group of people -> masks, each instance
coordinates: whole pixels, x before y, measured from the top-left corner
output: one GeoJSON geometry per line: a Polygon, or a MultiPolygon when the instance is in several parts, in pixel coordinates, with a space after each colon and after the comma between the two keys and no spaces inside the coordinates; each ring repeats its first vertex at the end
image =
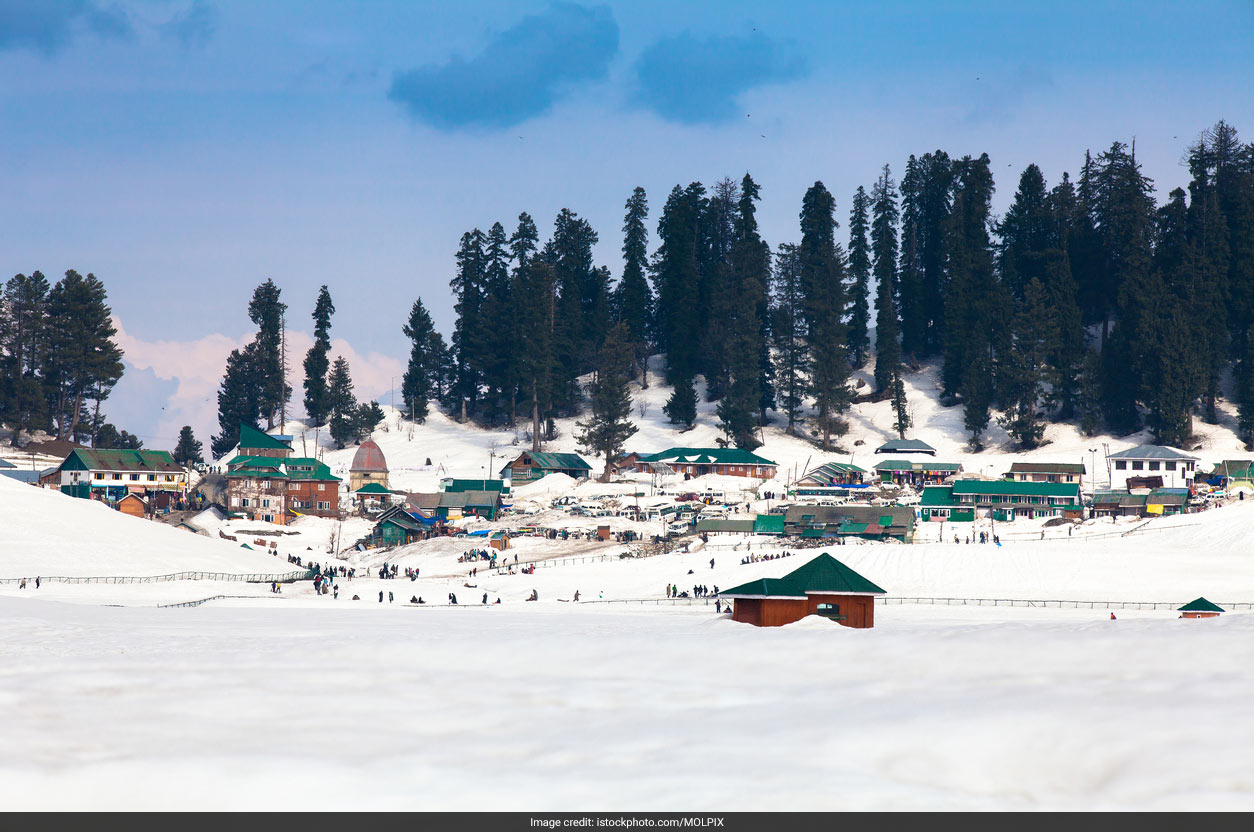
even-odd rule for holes
{"type": "MultiPolygon", "coordinates": [[[[997,546],[1001,545],[999,536],[990,534],[991,533],[980,531],[977,537],[969,536],[965,537],[965,544],[971,544],[974,538],[980,544],[985,544],[991,541],[997,546]]],[[[959,535],[955,535],[954,540],[955,544],[960,544],[959,535]]],[[[1044,532],[1042,529],[1042,540],[1044,537],[1044,532]]]]}
{"type": "Polygon", "coordinates": [[[486,550],[478,549],[474,549],[466,552],[458,558],[458,563],[471,562],[476,562],[482,560],[491,561],[491,565],[495,565],[497,554],[486,550]]]}
{"type": "Polygon", "coordinates": [[[668,584],[666,590],[666,597],[671,598],[687,598],[691,597],[695,598],[708,597],[712,595],[717,595],[719,589],[716,585],[712,587],[708,587],[704,585],[694,585],[691,596],[686,590],[680,591],[677,585],[668,584]]]}
{"type": "Polygon", "coordinates": [[[385,562],[378,571],[378,577],[381,579],[394,579],[398,577],[399,573],[399,566],[394,564],[390,565],[385,562]]]}
{"type": "Polygon", "coordinates": [[[320,595],[333,594],[334,599],[338,599],[338,593],[339,589],[338,584],[333,584],[333,579],[329,576],[325,576],[320,573],[315,575],[313,582],[315,593],[320,595]]]}
{"type": "MultiPolygon", "coordinates": [[[[27,580],[24,576],[20,581],[19,588],[24,590],[27,585],[27,580]]],[[[40,578],[38,575],[34,580],[34,585],[37,590],[40,586],[40,578]]]]}
{"type": "Polygon", "coordinates": [[[405,567],[405,573],[406,577],[412,581],[416,581],[419,576],[419,569],[415,567],[405,567]]]}
{"type": "Polygon", "coordinates": [[[746,565],[763,561],[769,561],[790,556],[794,553],[785,551],[781,553],[761,555],[753,554],[748,555],[740,561],[740,565],[746,565]]]}

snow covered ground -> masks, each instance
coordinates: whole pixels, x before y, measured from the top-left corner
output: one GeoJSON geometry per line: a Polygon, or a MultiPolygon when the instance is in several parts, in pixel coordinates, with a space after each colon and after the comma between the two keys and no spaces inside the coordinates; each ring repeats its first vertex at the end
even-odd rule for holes
{"type": "MultiPolygon", "coordinates": [[[[1170,609],[1077,609],[879,604],[874,630],[855,631],[812,618],[777,630],[752,628],[716,614],[711,602],[668,604],[666,585],[727,587],[792,571],[822,549],[744,564],[749,555],[782,555],[776,540],[717,534],[687,553],[622,559],[634,546],[612,542],[514,537],[506,561],[539,561],[533,575],[457,560],[483,538],[440,538],[393,550],[345,553],[358,578],[338,578],[339,597],[316,596],[308,582],[288,583],[277,596],[263,583],[198,580],[132,584],[43,582],[39,590],[3,580],[38,575],[135,577],[190,571],[242,574],[290,571],[287,554],[326,563],[333,532],[347,545],[368,530],[369,521],[302,518],[289,527],[197,517],[206,537],[0,478],[0,696],[7,720],[0,756],[0,802],[9,809],[308,809],[312,783],[319,807],[338,809],[724,810],[749,809],[1254,809],[1254,718],[1243,704],[1254,691],[1254,545],[1254,499],[1189,516],[1049,527],[1036,520],[996,524],[1004,546],[952,542],[990,525],[922,524],[917,546],[862,542],[826,550],[898,597],[1183,603],[1199,596],[1243,607],[1214,620],[1185,621],[1170,609]],[[419,580],[369,578],[384,561],[420,570],[419,580]],[[242,547],[256,540],[278,541],[277,554],[242,547]]],[[[391,413],[377,434],[398,489],[434,490],[443,476],[489,476],[528,444],[513,433],[458,425],[439,413],[411,431],[391,413]]],[[[994,429],[990,451],[965,454],[960,410],[935,404],[935,372],[929,368],[908,377],[919,437],[975,473],[998,474],[1016,459],[1084,461],[1099,443],[1063,425],[1048,428],[1052,444],[1028,455],[1007,451],[994,429]]],[[[598,524],[653,535],[661,526],[618,518],[570,516],[549,506],[554,497],[625,504],[652,483],[577,483],[553,477],[517,491],[513,501],[537,513],[468,528],[537,524],[586,532],[598,524]]],[[[678,434],[660,416],[669,389],[654,381],[636,400],[646,409],[632,449],[712,444],[718,432],[706,402],[695,430],[678,434]]],[[[888,432],[888,404],[858,405],[842,443],[866,469],[888,432]]],[[[837,458],[772,426],[761,451],[791,473],[837,458]]],[[[1198,424],[1205,463],[1244,455],[1229,430],[1198,424]]],[[[345,478],[355,449],[323,449],[334,471],[345,478]]],[[[549,450],[576,451],[569,421],[549,450]]],[[[311,453],[314,435],[297,432],[297,452],[311,453]]],[[[1107,441],[1112,451],[1146,439],[1139,436],[1107,441]]],[[[673,504],[673,496],[647,496],[641,506],[673,504]]],[[[675,483],[683,490],[738,483],[675,483]]]]}

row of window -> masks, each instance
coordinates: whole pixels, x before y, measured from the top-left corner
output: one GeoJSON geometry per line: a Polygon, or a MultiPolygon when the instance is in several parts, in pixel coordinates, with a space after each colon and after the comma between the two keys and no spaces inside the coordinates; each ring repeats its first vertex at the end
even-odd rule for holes
{"type": "MultiPolygon", "coordinates": [[[[1176,461],[1151,461],[1131,460],[1131,470],[1145,470],[1156,471],[1161,470],[1172,471],[1176,470],[1176,461]]],[[[1128,470],[1128,460],[1115,460],[1115,470],[1128,470]]],[[[1194,464],[1191,462],[1184,462],[1182,466],[1182,470],[1187,471],[1194,471],[1194,464]]]]}
{"type": "MultiPolygon", "coordinates": [[[[113,473],[107,476],[104,473],[96,472],[93,477],[98,480],[106,480],[119,481],[123,480],[124,475],[120,473],[113,473]]],[[[160,481],[165,482],[176,482],[176,475],[170,474],[163,474],[160,481]]],[[[158,481],[158,475],[149,473],[145,475],[145,481],[150,482],[154,482],[158,481]]],[[[131,481],[140,481],[141,474],[131,473],[126,477],[131,481]]],[[[180,480],[182,475],[178,475],[180,480]]]]}
{"type": "MultiPolygon", "coordinates": [[[[243,488],[268,487],[270,484],[270,479],[256,480],[250,478],[243,481],[243,488]]],[[[326,483],[320,481],[317,485],[317,490],[321,492],[326,490],[326,483]]],[[[292,484],[292,488],[299,488],[300,484],[292,484]]]]}

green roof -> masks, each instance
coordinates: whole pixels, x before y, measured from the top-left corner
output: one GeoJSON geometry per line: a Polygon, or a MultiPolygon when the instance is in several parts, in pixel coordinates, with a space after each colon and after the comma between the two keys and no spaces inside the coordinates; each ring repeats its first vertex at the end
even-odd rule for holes
{"type": "Polygon", "coordinates": [[[291,450],[289,444],[273,437],[248,424],[240,424],[240,435],[239,448],[291,450]]]}
{"type": "Polygon", "coordinates": [[[1216,464],[1211,474],[1233,478],[1246,479],[1254,478],[1254,460],[1224,460],[1223,462],[1216,464]]]}
{"type": "Polygon", "coordinates": [[[652,462],[674,462],[690,464],[713,464],[762,465],[773,466],[777,463],[746,450],[737,448],[703,448],[675,447],[657,453],[640,456],[641,461],[652,462]]]}
{"type": "Polygon", "coordinates": [[[948,507],[955,505],[953,498],[953,486],[925,486],[922,493],[920,503],[920,507],[931,507],[935,506],[948,507]]]}
{"type": "Polygon", "coordinates": [[[1225,611],[1224,609],[1202,597],[1199,598],[1179,608],[1178,611],[1189,612],[1212,612],[1221,613],[1225,611]]]}
{"type": "Polygon", "coordinates": [[[66,470],[109,471],[143,471],[181,473],[184,469],[175,462],[171,454],[166,451],[118,449],[74,449],[60,466],[66,470]]]}
{"type": "Polygon", "coordinates": [[[956,472],[961,470],[960,463],[924,461],[914,461],[898,459],[888,459],[877,463],[873,469],[877,471],[907,471],[918,472],[929,471],[956,472]]]}
{"type": "Polygon", "coordinates": [[[316,459],[300,457],[286,458],[259,456],[238,455],[227,462],[227,477],[245,477],[249,476],[279,478],[297,481],[330,481],[339,482],[341,479],[331,474],[328,465],[316,459]]]}
{"type": "MultiPolygon", "coordinates": [[[[591,470],[591,466],[577,454],[569,453],[558,453],[532,452],[528,451],[520,455],[519,460],[524,456],[530,458],[532,467],[549,470],[591,470]]],[[[508,470],[518,459],[515,459],[501,471],[508,470]]]]}
{"type": "Polygon", "coordinates": [[[753,531],[758,534],[776,534],[781,535],[784,533],[785,521],[784,515],[769,515],[757,515],[754,524],[753,531]]]}
{"type": "Polygon", "coordinates": [[[379,483],[372,482],[362,486],[353,494],[379,494],[384,495],[393,493],[379,483]]]}
{"type": "Polygon", "coordinates": [[[505,487],[504,481],[499,479],[454,479],[447,480],[442,489],[444,492],[455,493],[469,491],[503,491],[505,487]]]}
{"type": "Polygon", "coordinates": [[[720,592],[719,595],[766,595],[776,597],[801,597],[807,594],[885,594],[886,591],[826,553],[823,553],[780,579],[760,579],[720,592]]]}
{"type": "Polygon", "coordinates": [[[1002,495],[1019,496],[1078,497],[1079,485],[1075,483],[1019,482],[1004,480],[989,481],[960,479],[953,483],[953,495],[998,496],[1002,495]]]}

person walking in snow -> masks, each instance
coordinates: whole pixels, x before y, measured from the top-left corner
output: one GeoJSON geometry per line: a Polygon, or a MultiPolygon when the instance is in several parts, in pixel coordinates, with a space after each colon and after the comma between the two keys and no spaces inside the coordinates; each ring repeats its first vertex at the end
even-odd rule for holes
{"type": "Polygon", "coordinates": [[[338,584],[333,584],[333,600],[338,600],[338,590],[339,592],[338,584]]]}
{"type": "Polygon", "coordinates": [[[575,602],[578,602],[580,598],[580,594],[578,590],[576,590],[574,594],[573,599],[575,602]]]}
{"type": "Polygon", "coordinates": [[[40,586],[40,578],[38,575],[35,580],[35,587],[37,590],[40,586]]]}
{"type": "Polygon", "coordinates": [[[710,562],[710,568],[713,569],[715,568],[715,559],[711,558],[709,564],[710,562]]]}
{"type": "Polygon", "coordinates": [[[381,589],[379,592],[379,602],[382,603],[383,601],[384,592],[381,589]]]}
{"type": "Polygon", "coordinates": [[[394,599],[393,597],[393,593],[389,591],[388,594],[388,603],[392,603],[394,599]]]}

